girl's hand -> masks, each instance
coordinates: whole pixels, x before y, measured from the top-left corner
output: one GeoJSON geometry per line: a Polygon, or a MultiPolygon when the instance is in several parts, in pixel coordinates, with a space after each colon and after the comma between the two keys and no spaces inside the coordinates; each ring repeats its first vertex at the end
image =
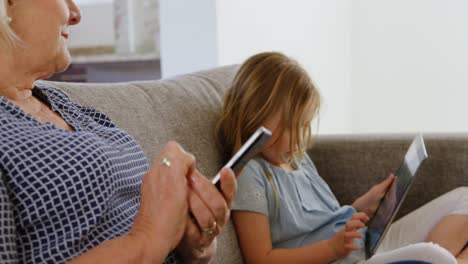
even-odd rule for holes
{"type": "Polygon", "coordinates": [[[392,173],[387,179],[382,182],[378,184],[373,186],[369,191],[357,199],[352,205],[358,212],[365,212],[368,216],[372,218],[379,205],[380,201],[384,196],[387,190],[391,185],[395,178],[395,177],[392,173]]]}
{"type": "Polygon", "coordinates": [[[354,244],[354,239],[359,238],[363,238],[362,233],[358,232],[358,230],[365,227],[365,223],[370,219],[366,214],[361,212],[362,213],[357,213],[353,215],[351,219],[347,222],[344,228],[332,238],[328,241],[329,245],[335,253],[338,260],[339,259],[345,257],[353,251],[357,250],[360,248],[354,244]]]}
{"type": "Polygon", "coordinates": [[[189,209],[193,216],[189,218],[183,239],[177,250],[184,260],[184,262],[195,263],[208,263],[216,251],[216,237],[220,232],[229,219],[231,205],[235,195],[237,187],[237,183],[234,174],[230,169],[224,168],[221,172],[221,185],[222,193],[205,177],[196,171],[191,177],[189,199],[189,209]]]}
{"type": "Polygon", "coordinates": [[[162,149],[155,162],[146,174],[143,179],[141,190],[141,199],[139,211],[129,234],[141,241],[144,246],[143,253],[145,259],[159,263],[163,262],[165,257],[178,245],[181,240],[186,228],[188,216],[188,193],[189,191],[187,177],[195,172],[195,158],[184,150],[180,145],[175,142],[169,142],[162,149]],[[159,256],[153,256],[155,252],[164,252],[159,256]]]}

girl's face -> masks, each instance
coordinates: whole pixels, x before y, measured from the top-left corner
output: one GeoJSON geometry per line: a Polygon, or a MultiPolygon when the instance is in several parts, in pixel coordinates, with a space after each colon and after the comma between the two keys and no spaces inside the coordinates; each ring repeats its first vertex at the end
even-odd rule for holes
{"type": "Polygon", "coordinates": [[[272,136],[263,149],[261,153],[266,160],[275,166],[279,166],[283,164],[289,163],[292,155],[295,151],[290,149],[290,138],[291,136],[290,129],[285,129],[282,131],[283,124],[281,124],[281,113],[279,110],[276,114],[266,121],[263,125],[267,128],[272,132],[272,136]]]}
{"type": "MultiPolygon", "coordinates": [[[[291,129],[286,126],[286,124],[282,124],[282,111],[278,111],[278,112],[265,122],[262,124],[272,132],[272,136],[263,149],[261,153],[264,159],[273,165],[277,166],[281,166],[289,163],[294,155],[297,151],[297,146],[293,146],[291,149],[291,129]]],[[[302,127],[310,126],[311,121],[313,117],[312,105],[310,103],[307,110],[310,110],[305,112],[303,120],[301,124],[302,127]]]]}

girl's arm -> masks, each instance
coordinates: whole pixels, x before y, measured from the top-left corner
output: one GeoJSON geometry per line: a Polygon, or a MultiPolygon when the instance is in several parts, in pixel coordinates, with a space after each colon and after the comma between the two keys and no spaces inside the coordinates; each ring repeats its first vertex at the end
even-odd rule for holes
{"type": "Polygon", "coordinates": [[[355,238],[362,238],[362,234],[356,231],[364,226],[365,217],[357,213],[347,224],[346,227],[333,238],[294,249],[273,249],[270,234],[270,228],[268,218],[262,214],[246,211],[233,211],[233,218],[240,244],[242,252],[247,263],[328,263],[345,256],[354,250],[359,248],[352,243],[355,238]]]}
{"type": "Polygon", "coordinates": [[[257,213],[246,211],[233,211],[233,217],[241,248],[244,257],[247,263],[328,263],[338,258],[336,254],[327,241],[323,241],[295,249],[272,249],[272,244],[270,234],[270,227],[268,218],[264,215],[257,213]]]}

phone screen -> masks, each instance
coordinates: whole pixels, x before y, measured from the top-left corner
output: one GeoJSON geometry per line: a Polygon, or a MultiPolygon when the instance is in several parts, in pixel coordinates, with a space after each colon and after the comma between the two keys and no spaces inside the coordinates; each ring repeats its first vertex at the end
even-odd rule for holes
{"type": "MultiPolygon", "coordinates": [[[[272,135],[271,131],[264,127],[260,127],[242,146],[230,160],[226,163],[225,167],[231,168],[236,176],[238,177],[242,169],[254,156],[258,154],[264,145],[265,145],[272,135]]],[[[220,172],[213,178],[212,183],[215,184],[218,189],[220,189],[220,172]]]]}

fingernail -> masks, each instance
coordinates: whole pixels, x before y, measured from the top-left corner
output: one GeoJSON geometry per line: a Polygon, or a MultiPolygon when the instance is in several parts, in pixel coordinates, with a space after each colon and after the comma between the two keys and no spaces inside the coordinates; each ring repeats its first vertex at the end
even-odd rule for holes
{"type": "Polygon", "coordinates": [[[193,183],[196,183],[197,181],[196,176],[197,178],[196,174],[192,174],[190,178],[193,183]]]}
{"type": "Polygon", "coordinates": [[[229,168],[228,167],[224,167],[222,168],[223,174],[226,174],[228,172],[229,168]]]}

